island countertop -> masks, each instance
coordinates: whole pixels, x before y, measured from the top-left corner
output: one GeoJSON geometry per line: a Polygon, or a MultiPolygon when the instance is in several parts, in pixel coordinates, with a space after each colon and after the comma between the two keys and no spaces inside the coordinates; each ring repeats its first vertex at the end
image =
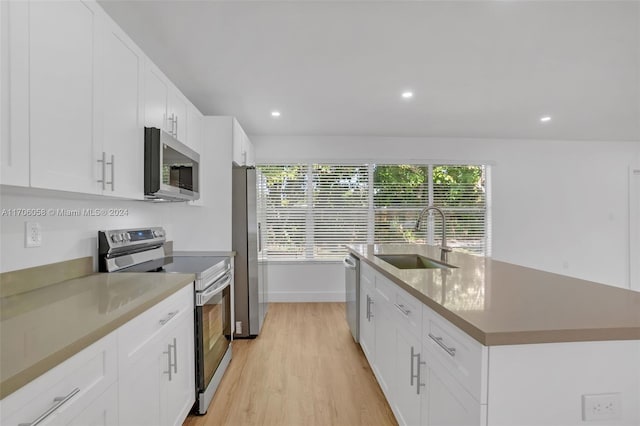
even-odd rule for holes
{"type": "Polygon", "coordinates": [[[196,278],[193,274],[131,273],[96,273],[18,294],[0,298],[0,400],[39,376],[82,350],[190,283],[196,278]]]}
{"type": "Polygon", "coordinates": [[[379,245],[350,245],[349,251],[485,346],[565,342],[619,340],[640,340],[640,292],[605,285],[467,254],[456,252],[449,253],[448,263],[457,267],[449,269],[398,269],[375,256],[382,254],[418,254],[436,260],[440,260],[440,248],[435,246],[404,244],[383,244],[379,245]]]}

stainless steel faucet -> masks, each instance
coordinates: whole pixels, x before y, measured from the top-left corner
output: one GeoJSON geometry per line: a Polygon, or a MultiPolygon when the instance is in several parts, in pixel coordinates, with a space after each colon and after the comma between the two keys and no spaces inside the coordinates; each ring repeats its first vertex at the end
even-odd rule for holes
{"type": "Polygon", "coordinates": [[[442,210],[434,206],[428,206],[423,209],[420,213],[416,222],[415,229],[418,232],[424,215],[431,210],[437,211],[440,215],[442,219],[442,226],[441,249],[441,262],[447,263],[447,254],[453,250],[447,246],[446,239],[446,218],[442,210]]]}

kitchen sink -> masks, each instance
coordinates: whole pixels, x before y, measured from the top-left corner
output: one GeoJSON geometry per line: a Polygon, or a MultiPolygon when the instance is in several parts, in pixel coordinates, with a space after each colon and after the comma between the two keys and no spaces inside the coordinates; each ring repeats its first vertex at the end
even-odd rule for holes
{"type": "Polygon", "coordinates": [[[400,269],[445,269],[456,268],[455,266],[446,264],[417,254],[390,254],[382,255],[383,254],[374,256],[393,266],[400,269]]]}

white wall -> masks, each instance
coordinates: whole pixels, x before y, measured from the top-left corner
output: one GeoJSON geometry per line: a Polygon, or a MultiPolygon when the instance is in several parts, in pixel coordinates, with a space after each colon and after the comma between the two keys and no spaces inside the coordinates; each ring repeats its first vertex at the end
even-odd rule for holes
{"type": "Polygon", "coordinates": [[[231,120],[226,117],[204,117],[204,127],[205,141],[201,155],[202,169],[202,194],[203,206],[192,206],[178,205],[172,207],[170,220],[174,233],[174,250],[230,251],[232,247],[231,238],[231,215],[232,210],[231,199],[232,185],[231,181],[232,165],[232,159],[231,120]]]}
{"type": "MultiPolygon", "coordinates": [[[[157,226],[166,225],[167,206],[136,201],[127,201],[84,197],[80,195],[71,195],[51,191],[47,192],[24,189],[11,193],[2,192],[0,200],[1,209],[84,209],[126,209],[127,214],[123,216],[59,216],[49,215],[42,217],[31,217],[3,215],[0,219],[0,268],[2,272],[68,260],[80,257],[93,256],[95,265],[97,250],[97,231],[103,229],[113,229],[143,226],[157,226]],[[25,224],[28,220],[40,223],[42,230],[42,247],[25,248],[24,242],[25,224]]],[[[172,239],[172,229],[167,226],[168,237],[172,239]]]]}
{"type": "Polygon", "coordinates": [[[43,208],[48,209],[126,209],[127,214],[123,216],[48,216],[35,218],[5,215],[0,216],[0,272],[8,271],[89,256],[93,256],[97,266],[97,230],[157,226],[163,226],[167,231],[167,238],[174,241],[174,250],[231,251],[231,140],[218,134],[219,127],[213,126],[215,121],[205,117],[205,141],[201,159],[203,170],[202,194],[204,206],[191,206],[184,203],[152,203],[140,201],[130,201],[62,192],[4,187],[0,199],[0,208],[5,209],[43,208]],[[24,242],[25,222],[32,220],[41,223],[43,239],[41,247],[25,248],[24,242]]]}
{"type": "MultiPolygon", "coordinates": [[[[630,222],[629,211],[629,167],[640,159],[640,142],[524,141],[418,138],[268,136],[252,136],[258,163],[276,163],[306,161],[323,161],[448,162],[488,163],[492,165],[493,235],[493,258],[500,260],[616,286],[629,287],[630,256],[629,245],[630,222]]],[[[282,293],[299,291],[299,283],[309,277],[327,273],[327,268],[312,264],[301,267],[269,264],[270,291],[282,293]]],[[[337,277],[341,266],[336,263],[328,276],[337,277]]],[[[306,288],[311,296],[323,291],[323,287],[306,288]]]]}

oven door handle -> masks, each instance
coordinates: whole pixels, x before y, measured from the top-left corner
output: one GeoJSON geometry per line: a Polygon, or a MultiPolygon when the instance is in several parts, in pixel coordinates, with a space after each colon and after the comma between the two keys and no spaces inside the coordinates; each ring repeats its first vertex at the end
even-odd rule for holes
{"type": "Polygon", "coordinates": [[[222,285],[217,286],[213,286],[214,288],[210,290],[203,292],[199,295],[200,302],[202,302],[198,304],[202,305],[206,304],[211,298],[215,296],[221,292],[229,286],[231,282],[231,272],[229,272],[219,281],[223,281],[222,285]]]}

